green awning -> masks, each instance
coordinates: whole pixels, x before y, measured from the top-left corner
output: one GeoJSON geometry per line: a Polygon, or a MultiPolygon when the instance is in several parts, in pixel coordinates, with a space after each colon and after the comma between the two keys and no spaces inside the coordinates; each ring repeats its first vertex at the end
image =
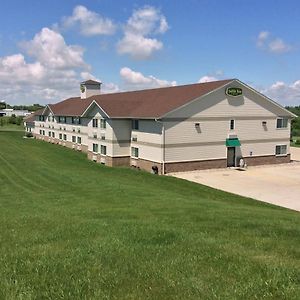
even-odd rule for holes
{"type": "Polygon", "coordinates": [[[226,146],[229,147],[234,147],[241,146],[241,144],[238,138],[234,138],[230,139],[226,139],[226,146]]]}

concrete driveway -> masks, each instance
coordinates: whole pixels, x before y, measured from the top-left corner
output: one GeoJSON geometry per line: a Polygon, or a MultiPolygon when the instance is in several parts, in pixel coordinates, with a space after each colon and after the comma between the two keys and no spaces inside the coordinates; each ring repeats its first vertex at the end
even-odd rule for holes
{"type": "Polygon", "coordinates": [[[229,192],[263,201],[294,210],[300,211],[300,148],[291,147],[291,157],[293,162],[286,164],[249,167],[246,171],[239,171],[235,169],[220,169],[185,172],[169,174],[172,176],[203,184],[211,187],[229,192]]]}

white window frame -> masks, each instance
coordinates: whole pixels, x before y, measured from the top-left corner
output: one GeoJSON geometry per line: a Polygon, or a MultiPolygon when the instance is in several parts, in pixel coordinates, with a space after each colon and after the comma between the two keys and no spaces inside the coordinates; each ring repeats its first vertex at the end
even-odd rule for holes
{"type": "Polygon", "coordinates": [[[229,126],[230,131],[231,130],[235,130],[235,126],[236,128],[235,124],[236,126],[235,122],[236,124],[235,119],[230,119],[229,126]],[[233,120],[233,128],[231,128],[231,123],[233,120]]]}
{"type": "Polygon", "coordinates": [[[287,144],[279,144],[281,145],[276,145],[275,148],[275,156],[287,156],[288,146],[287,144]],[[283,153],[277,154],[277,147],[280,147],[281,152],[280,150],[281,153],[282,151],[282,147],[285,147],[285,153],[283,153]]]}
{"type": "Polygon", "coordinates": [[[107,124],[106,119],[100,119],[100,128],[102,129],[106,129],[106,122],[107,124]]]}
{"type": "Polygon", "coordinates": [[[278,117],[276,120],[276,129],[287,129],[288,127],[288,118],[286,117],[278,117]],[[278,127],[278,121],[280,120],[282,121],[282,127],[278,127]],[[284,121],[286,121],[286,126],[283,126],[284,125],[284,121]]]}
{"type": "Polygon", "coordinates": [[[99,151],[99,145],[97,143],[93,143],[92,145],[93,149],[92,148],[93,152],[94,153],[98,153],[99,151]]]}
{"type": "Polygon", "coordinates": [[[139,158],[139,148],[135,147],[131,147],[131,157],[135,158],[139,158]]]}
{"type": "Polygon", "coordinates": [[[98,119],[94,118],[93,120],[92,118],[92,127],[94,128],[98,128],[98,119]]]}
{"type": "Polygon", "coordinates": [[[107,146],[105,145],[101,145],[100,150],[101,155],[107,155],[107,146]]]}
{"type": "Polygon", "coordinates": [[[78,136],[77,139],[77,144],[81,145],[82,144],[82,140],[81,137],[78,136]]]}

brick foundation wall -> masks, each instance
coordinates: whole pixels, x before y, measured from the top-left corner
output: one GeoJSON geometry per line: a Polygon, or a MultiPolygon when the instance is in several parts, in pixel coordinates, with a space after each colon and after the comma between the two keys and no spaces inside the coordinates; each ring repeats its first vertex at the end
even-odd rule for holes
{"type": "Polygon", "coordinates": [[[129,156],[123,157],[108,157],[107,155],[106,160],[106,165],[114,167],[121,166],[130,166],[130,158],[129,156]]]}
{"type": "Polygon", "coordinates": [[[265,156],[249,157],[245,157],[244,159],[247,165],[250,166],[262,165],[273,164],[277,164],[288,163],[291,161],[290,156],[290,154],[289,154],[285,156],[277,156],[273,155],[265,156]]]}
{"type": "Polygon", "coordinates": [[[165,163],[165,173],[180,172],[190,171],[197,170],[207,169],[222,168],[226,168],[227,166],[227,159],[216,159],[214,160],[197,161],[181,162],[165,163]]]}
{"type": "MultiPolygon", "coordinates": [[[[139,168],[146,171],[151,172],[152,172],[152,167],[155,166],[158,168],[158,174],[162,174],[162,164],[160,163],[155,162],[147,160],[142,159],[138,158],[140,159],[134,159],[135,163],[134,167],[139,168]]],[[[130,160],[130,165],[132,165],[131,162],[130,160]]]]}

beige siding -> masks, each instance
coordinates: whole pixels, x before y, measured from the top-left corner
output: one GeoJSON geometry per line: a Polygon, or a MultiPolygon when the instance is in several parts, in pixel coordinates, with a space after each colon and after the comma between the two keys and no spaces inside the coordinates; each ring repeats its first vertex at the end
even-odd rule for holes
{"type": "Polygon", "coordinates": [[[139,148],[139,158],[153,161],[158,162],[162,162],[162,147],[161,149],[162,141],[162,124],[153,120],[139,120],[139,130],[132,130],[132,136],[137,137],[137,142],[132,142],[131,146],[139,148]]]}
{"type": "MultiPolygon", "coordinates": [[[[230,84],[215,91],[201,98],[197,99],[191,103],[166,115],[167,118],[172,118],[176,117],[185,118],[183,117],[190,118],[191,116],[198,117],[212,117],[251,116],[272,116],[284,114],[281,109],[263,97],[239,83],[237,81],[236,83],[230,84]],[[243,96],[237,97],[226,96],[225,91],[228,86],[242,87],[243,91],[243,96]]],[[[284,115],[288,115],[285,112],[284,115]]]]}
{"type": "MultiPolygon", "coordinates": [[[[166,156],[166,161],[175,161],[202,160],[220,158],[226,158],[227,154],[227,150],[225,144],[226,139],[231,135],[236,135],[240,140],[242,144],[239,155],[249,156],[251,151],[253,156],[262,155],[274,155],[276,144],[288,144],[290,132],[290,120],[286,129],[276,129],[277,117],[282,115],[283,111],[277,108],[274,104],[270,103],[261,96],[241,85],[243,92],[243,97],[230,97],[225,95],[225,87],[176,111],[167,115],[164,121],[165,126],[166,156]],[[230,131],[230,120],[235,119],[235,129],[230,131]],[[266,126],[261,125],[263,121],[267,122],[266,126]],[[197,129],[195,122],[201,124],[197,129]]],[[[239,86],[237,83],[233,86],[239,86]]]]}
{"type": "Polygon", "coordinates": [[[130,150],[131,128],[131,120],[118,119],[115,119],[111,120],[111,125],[113,129],[112,141],[113,143],[113,156],[130,156],[130,150]]]}

